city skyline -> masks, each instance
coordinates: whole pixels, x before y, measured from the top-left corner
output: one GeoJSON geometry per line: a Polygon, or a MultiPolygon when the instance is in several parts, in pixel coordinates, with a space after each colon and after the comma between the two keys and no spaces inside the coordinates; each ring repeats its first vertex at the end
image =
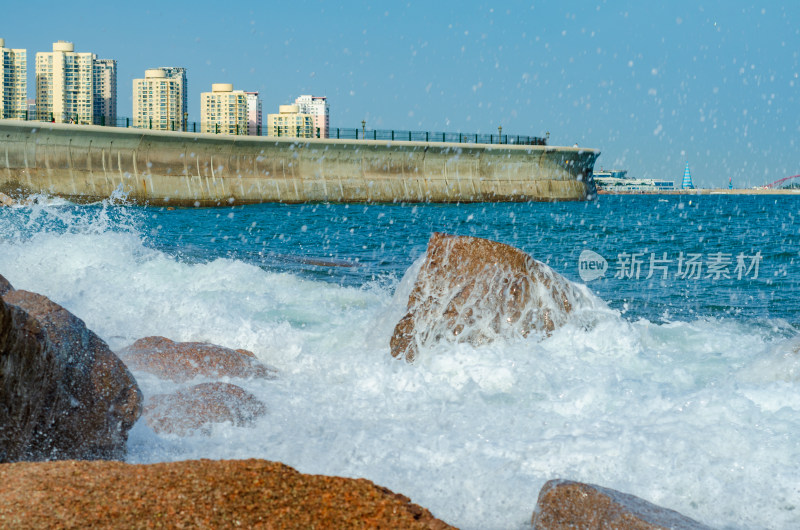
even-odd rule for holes
{"type": "MultiPolygon", "coordinates": [[[[795,152],[800,144],[800,119],[797,112],[798,52],[794,44],[800,37],[800,6],[759,6],[744,2],[675,2],[665,5],[602,1],[577,6],[514,2],[500,6],[440,2],[435,5],[306,2],[244,7],[240,15],[216,10],[215,4],[178,2],[151,6],[109,6],[81,1],[58,7],[35,1],[19,7],[19,24],[2,29],[7,48],[27,48],[29,58],[60,40],[69,40],[79,49],[118,60],[118,116],[132,116],[132,97],[124,88],[154,65],[185,66],[189,79],[189,121],[199,119],[200,93],[215,83],[225,82],[260,94],[265,108],[272,112],[301,94],[322,94],[333,102],[331,127],[359,127],[363,119],[370,128],[492,133],[501,125],[504,133],[541,136],[550,131],[552,144],[585,146],[601,150],[597,169],[619,167],[636,177],[665,178],[679,182],[686,162],[690,162],[697,187],[726,186],[730,177],[737,187],[765,184],[800,172],[795,152]],[[278,24],[274,21],[297,19],[297,24],[278,24]]],[[[28,97],[32,97],[32,69],[29,65],[28,97]]]]}

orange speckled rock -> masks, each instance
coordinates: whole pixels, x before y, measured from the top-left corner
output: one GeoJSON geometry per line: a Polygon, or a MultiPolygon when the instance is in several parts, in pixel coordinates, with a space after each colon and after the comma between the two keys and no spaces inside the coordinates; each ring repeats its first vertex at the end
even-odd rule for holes
{"type": "Polygon", "coordinates": [[[144,465],[133,465],[120,462],[84,462],[70,461],[0,465],[0,482],[4,491],[0,498],[0,526],[7,528],[234,528],[297,529],[320,528],[422,529],[443,530],[453,528],[407,498],[365,480],[302,474],[283,464],[259,460],[198,460],[144,465]]]}
{"type": "Polygon", "coordinates": [[[408,300],[408,312],[397,324],[390,341],[391,355],[412,361],[422,347],[445,341],[478,344],[490,342],[500,337],[526,336],[533,330],[548,333],[564,323],[574,304],[581,296],[565,278],[518,249],[498,242],[472,237],[434,233],[429,240],[426,256],[408,300]]]}
{"type": "Polygon", "coordinates": [[[557,530],[569,528],[620,530],[710,530],[709,528],[677,512],[650,503],[634,496],[594,485],[563,480],[552,480],[547,482],[540,492],[532,522],[534,528],[538,530],[557,530]]]}
{"type": "Polygon", "coordinates": [[[130,368],[154,374],[163,379],[168,379],[177,382],[185,382],[198,376],[215,377],[260,378],[275,378],[276,370],[259,362],[253,353],[246,350],[233,350],[222,346],[197,342],[183,342],[179,343],[163,337],[146,337],[117,352],[120,357],[130,368]]]}
{"type": "Polygon", "coordinates": [[[172,394],[161,394],[150,397],[144,409],[143,416],[148,425],[156,432],[184,435],[194,432],[207,433],[212,423],[230,422],[237,426],[245,426],[266,413],[266,406],[255,397],[236,385],[218,382],[195,385],[172,394]]]}

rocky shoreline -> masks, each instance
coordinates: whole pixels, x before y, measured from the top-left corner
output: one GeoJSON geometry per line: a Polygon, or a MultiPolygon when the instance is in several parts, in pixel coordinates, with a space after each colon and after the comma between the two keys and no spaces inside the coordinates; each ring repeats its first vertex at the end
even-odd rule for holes
{"type": "MultiPolygon", "coordinates": [[[[155,431],[177,435],[200,434],[213,423],[228,422],[244,426],[268,412],[267,406],[232,383],[205,383],[171,394],[143,396],[129,368],[174,381],[190,381],[195,377],[280,378],[278,371],[259,362],[251,352],[202,343],[177,343],[163,337],[147,337],[115,353],[78,318],[42,295],[15,289],[0,275],[0,404],[0,508],[0,526],[18,528],[219,527],[276,528],[453,528],[407,498],[363,479],[306,475],[280,463],[257,460],[199,460],[145,465],[123,464],[128,431],[138,421],[145,421],[155,431]]],[[[432,341],[483,343],[511,334],[548,333],[566,321],[576,296],[567,280],[515,248],[482,239],[434,234],[408,305],[409,312],[397,325],[390,349],[393,355],[410,361],[432,341]],[[469,333],[469,329],[484,329],[482,334],[469,333]]],[[[541,490],[530,520],[533,528],[707,528],[678,513],[607,488],[557,479],[549,481],[541,490]]]]}

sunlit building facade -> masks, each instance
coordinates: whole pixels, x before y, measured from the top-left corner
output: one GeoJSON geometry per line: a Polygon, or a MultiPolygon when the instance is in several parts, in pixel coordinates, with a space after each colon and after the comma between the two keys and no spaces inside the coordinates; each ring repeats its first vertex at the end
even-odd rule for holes
{"type": "Polygon", "coordinates": [[[247,100],[248,116],[248,135],[255,136],[260,136],[262,133],[262,121],[263,117],[262,112],[262,103],[259,97],[259,92],[255,91],[256,92],[245,92],[247,100]]]}
{"type": "Polygon", "coordinates": [[[201,93],[201,132],[235,135],[248,135],[248,115],[247,94],[241,90],[233,90],[233,85],[225,83],[212,84],[212,91],[201,93]]]}
{"type": "Polygon", "coordinates": [[[301,114],[308,114],[313,116],[315,132],[315,137],[329,138],[329,110],[327,97],[323,96],[301,95],[295,101],[295,105],[297,105],[301,114]]]}
{"type": "Polygon", "coordinates": [[[313,114],[301,113],[298,105],[279,105],[279,114],[268,114],[268,136],[279,137],[302,138],[317,138],[313,114]]]}
{"type": "Polygon", "coordinates": [[[133,80],[133,126],[139,128],[146,128],[160,130],[186,130],[185,95],[185,69],[169,68],[146,69],[144,78],[133,80]]]}
{"type": "Polygon", "coordinates": [[[108,59],[94,59],[93,64],[94,90],[94,119],[94,124],[115,126],[117,115],[117,64],[116,60],[108,59]]]}
{"type": "Polygon", "coordinates": [[[11,49],[5,47],[5,40],[0,37],[0,87],[0,118],[11,119],[25,119],[27,115],[27,54],[25,49],[11,49]]]}
{"type": "Polygon", "coordinates": [[[62,123],[99,124],[107,123],[111,125],[116,118],[117,101],[116,86],[116,60],[97,60],[95,54],[86,52],[75,53],[73,43],[64,41],[53,43],[53,52],[40,52],[36,54],[36,105],[37,119],[62,123]]]}
{"type": "Polygon", "coordinates": [[[182,122],[185,128],[188,122],[188,84],[186,68],[184,67],[160,67],[159,69],[165,72],[167,77],[176,81],[178,85],[180,92],[181,106],[182,122]]]}

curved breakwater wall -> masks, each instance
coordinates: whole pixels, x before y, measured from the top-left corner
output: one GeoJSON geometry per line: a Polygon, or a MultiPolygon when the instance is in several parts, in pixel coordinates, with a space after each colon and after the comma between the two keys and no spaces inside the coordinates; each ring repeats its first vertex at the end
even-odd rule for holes
{"type": "Polygon", "coordinates": [[[591,177],[598,150],[564,147],[439,143],[369,140],[310,139],[234,136],[0,120],[0,191],[12,196],[43,192],[79,201],[93,201],[106,198],[119,189],[137,203],[208,206],[237,203],[330,201],[335,202],[458,202],[584,200],[596,194],[591,177]]]}

